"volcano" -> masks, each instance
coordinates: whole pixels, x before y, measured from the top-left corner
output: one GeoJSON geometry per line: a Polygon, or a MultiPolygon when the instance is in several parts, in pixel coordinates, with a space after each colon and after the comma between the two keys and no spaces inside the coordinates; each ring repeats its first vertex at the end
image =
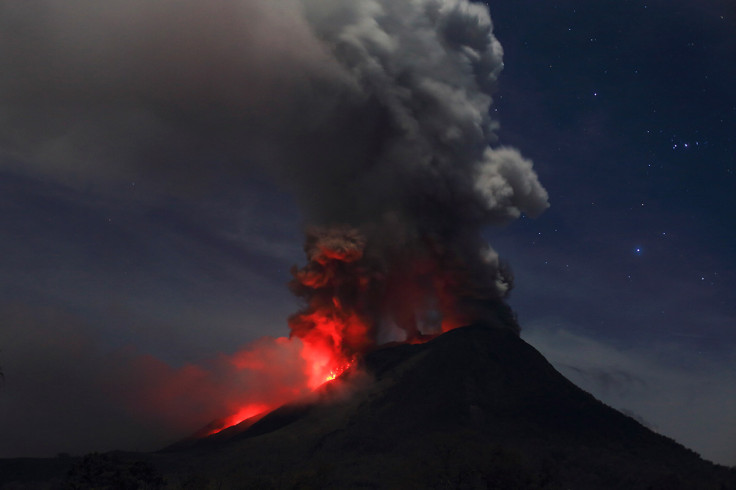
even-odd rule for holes
{"type": "Polygon", "coordinates": [[[343,488],[592,489],[736,489],[736,471],[710,463],[672,440],[651,431],[633,419],[609,407],[567,380],[537,351],[511,330],[483,324],[475,324],[449,331],[425,343],[388,345],[370,352],[340,377],[321,386],[308,398],[284,406],[208,437],[182,442],[154,454],[115,455],[129,467],[132,460],[141,460],[161,473],[169,484],[181,483],[182,488],[343,488]]]}
{"type": "Polygon", "coordinates": [[[259,419],[241,424],[193,444],[175,446],[159,456],[163,460],[187,461],[185,466],[206,468],[205,477],[226,486],[238,481],[246,488],[486,488],[709,489],[736,488],[736,472],[710,463],[674,441],[649,430],[635,420],[603,404],[559,374],[542,355],[509,329],[476,324],[448,332],[424,344],[385,346],[366,355],[359,364],[334,381],[324,385],[309,399],[284,406],[259,419]]]}

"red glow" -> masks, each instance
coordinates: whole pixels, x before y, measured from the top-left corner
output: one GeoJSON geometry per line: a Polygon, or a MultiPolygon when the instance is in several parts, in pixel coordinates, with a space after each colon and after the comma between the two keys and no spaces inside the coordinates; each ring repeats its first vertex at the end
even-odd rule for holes
{"type": "Polygon", "coordinates": [[[344,372],[351,367],[352,363],[349,363],[344,365],[333,370],[325,377],[324,382],[332,381],[338,377],[344,372]]]}
{"type": "Polygon", "coordinates": [[[172,366],[149,356],[139,356],[131,369],[142,382],[131,383],[130,405],[132,409],[172,428],[183,430],[210,422],[198,435],[211,435],[250,419],[254,422],[272,410],[302,397],[354,367],[358,358],[372,349],[378,341],[401,341],[414,344],[426,342],[444,332],[472,322],[482,310],[484,298],[494,298],[492,294],[472,280],[467,267],[451,249],[443,248],[430,238],[407,247],[400,241],[386,249],[385,236],[378,240],[378,253],[369,247],[366,239],[358,230],[342,227],[308,230],[305,248],[309,260],[303,268],[293,268],[290,289],[303,303],[302,309],[289,318],[290,337],[263,337],[231,354],[223,354],[196,365],[172,366]]]}
{"type": "Polygon", "coordinates": [[[458,297],[464,295],[466,279],[461,265],[454,264],[452,255],[439,247],[428,246],[424,253],[417,256],[398,255],[388,264],[365,255],[366,240],[356,229],[338,228],[308,230],[305,249],[309,261],[303,268],[293,268],[290,289],[305,302],[303,309],[289,318],[290,338],[274,339],[234,355],[229,361],[239,372],[250,373],[263,381],[252,381],[247,387],[249,391],[238,404],[228,403],[229,407],[238,407],[212,434],[239,423],[259,413],[269,411],[338,377],[355,363],[357,357],[371,349],[375,344],[380,322],[388,321],[406,333],[407,343],[424,343],[436,335],[470,322],[458,306],[458,297]],[[254,392],[253,387],[261,385],[261,393],[254,392]]]}
{"type": "Polygon", "coordinates": [[[343,319],[333,311],[320,311],[302,315],[298,319],[309,325],[309,330],[303,333],[301,338],[303,346],[300,354],[306,363],[307,386],[311,389],[315,389],[326,381],[333,379],[343,372],[353,361],[354,352],[350,354],[346,352],[345,345],[363,342],[368,330],[364,324],[354,315],[348,315],[343,319]]]}
{"type": "Polygon", "coordinates": [[[293,292],[307,301],[306,307],[289,319],[292,336],[301,339],[303,346],[300,354],[306,365],[307,386],[313,390],[325,382],[336,378],[352,363],[356,355],[365,351],[373,345],[373,323],[362,313],[365,309],[364,298],[368,295],[371,284],[368,270],[363,263],[363,240],[361,236],[346,230],[334,230],[327,233],[314,232],[308,235],[306,248],[309,261],[304,268],[292,270],[294,278],[290,286],[293,292]]]}
{"type": "Polygon", "coordinates": [[[258,403],[253,403],[243,407],[236,413],[227,417],[221,421],[221,426],[212,430],[204,435],[207,436],[218,433],[225,429],[241,423],[242,422],[258,415],[262,415],[276,407],[258,403]]]}

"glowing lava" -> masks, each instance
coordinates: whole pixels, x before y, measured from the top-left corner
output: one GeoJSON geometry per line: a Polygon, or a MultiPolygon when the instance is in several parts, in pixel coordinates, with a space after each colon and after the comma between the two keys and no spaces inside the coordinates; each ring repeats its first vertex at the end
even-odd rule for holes
{"type": "Polygon", "coordinates": [[[328,382],[333,380],[337,378],[338,377],[349,368],[352,364],[352,362],[341,367],[331,371],[330,372],[325,378],[324,382],[328,382]]]}
{"type": "Polygon", "coordinates": [[[252,403],[243,407],[234,414],[222,419],[218,427],[205,434],[206,437],[220,432],[223,430],[241,423],[246,420],[259,415],[264,415],[275,407],[260,403],[252,403]]]}
{"type": "Polygon", "coordinates": [[[307,302],[300,312],[288,318],[292,336],[301,339],[303,346],[300,355],[305,362],[308,388],[315,389],[325,382],[337,378],[354,360],[355,356],[370,349],[374,343],[374,322],[366,313],[365,299],[371,296],[371,287],[374,283],[364,260],[364,237],[355,230],[339,228],[327,230],[310,230],[305,247],[308,259],[307,265],[302,268],[291,270],[294,278],[290,284],[292,291],[307,302]]]}
{"type": "Polygon", "coordinates": [[[471,318],[462,314],[457,300],[467,288],[473,297],[478,292],[465,286],[464,267],[448,267],[445,260],[428,253],[419,258],[399,255],[393,263],[394,272],[386,273],[385,264],[378,263],[365,254],[366,238],[357,230],[344,227],[308,230],[305,248],[309,262],[302,268],[293,268],[290,290],[305,302],[303,308],[289,318],[290,337],[276,339],[257,348],[237,355],[233,361],[238,369],[249,371],[264,380],[289,363],[290,374],[273,383],[265,381],[263,393],[249,393],[248,401],[263,402],[246,404],[235,414],[223,420],[221,428],[210,433],[215,433],[258,414],[275,409],[339,377],[362,355],[375,347],[380,322],[390,322],[406,334],[405,342],[414,344],[428,341],[437,334],[470,323],[471,318]],[[288,360],[277,352],[289,352],[288,360]],[[434,320],[426,312],[436,312],[434,320]]]}

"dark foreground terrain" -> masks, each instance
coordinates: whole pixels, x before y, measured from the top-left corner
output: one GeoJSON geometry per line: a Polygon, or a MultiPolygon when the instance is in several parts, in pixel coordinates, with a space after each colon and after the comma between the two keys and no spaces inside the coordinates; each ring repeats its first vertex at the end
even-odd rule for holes
{"type": "Polygon", "coordinates": [[[384,347],[366,356],[361,365],[320,389],[311,399],[282,407],[254,423],[244,423],[206,439],[185,441],[154,454],[113,453],[76,458],[0,460],[0,488],[169,488],[194,489],[307,488],[564,489],[693,489],[736,490],[736,470],[714,465],[670,439],[657,434],[593,398],[563,377],[534,349],[510,331],[478,324],[451,331],[425,344],[384,347]]]}

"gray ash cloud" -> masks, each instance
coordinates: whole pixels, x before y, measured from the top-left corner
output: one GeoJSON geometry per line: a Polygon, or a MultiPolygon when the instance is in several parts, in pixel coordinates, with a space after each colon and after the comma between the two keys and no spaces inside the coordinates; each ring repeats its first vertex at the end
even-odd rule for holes
{"type": "MultiPolygon", "coordinates": [[[[308,225],[351,227],[365,237],[366,254],[385,279],[383,290],[408,289],[406,310],[430,309],[458,322],[488,315],[511,289],[510,275],[480,235],[483,226],[508,222],[524,213],[534,217],[548,207],[547,195],[529,161],[513,148],[497,146],[496,123],[488,114],[504,62],[486,6],[462,0],[362,1],[314,0],[180,2],[39,0],[4,6],[0,29],[5,35],[0,60],[5,68],[0,76],[0,166],[5,170],[101,187],[118,179],[136,180],[174,194],[233,192],[256,172],[269,174],[294,194],[308,225]],[[427,277],[437,278],[438,284],[427,286],[427,277]]],[[[412,312],[384,306],[382,323],[409,325],[412,312]]]]}

